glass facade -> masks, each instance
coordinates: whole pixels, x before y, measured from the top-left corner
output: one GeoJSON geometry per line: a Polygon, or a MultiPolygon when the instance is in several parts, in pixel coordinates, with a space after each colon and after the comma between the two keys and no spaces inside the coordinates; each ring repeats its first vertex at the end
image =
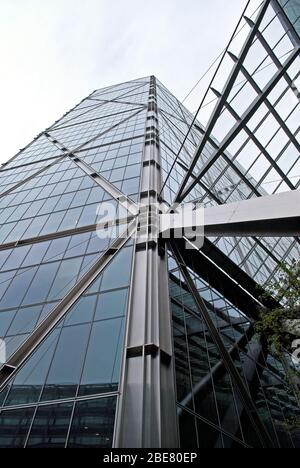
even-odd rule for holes
{"type": "MultiPolygon", "coordinates": [[[[162,83],[152,76],[94,91],[0,168],[0,338],[6,347],[6,361],[0,369],[0,448],[29,447],[108,448],[122,446],[120,436],[127,413],[126,396],[142,388],[141,418],[143,427],[155,431],[156,417],[168,383],[174,394],[174,414],[161,413],[161,432],[174,415],[174,446],[186,449],[207,448],[299,448],[300,433],[290,422],[300,417],[297,393],[286,378],[295,365],[288,355],[283,363],[269,355],[265,346],[256,338],[254,327],[259,301],[254,289],[277,275],[281,263],[299,259],[299,238],[218,237],[206,239],[202,251],[195,248],[190,256],[183,248],[181,240],[141,242],[137,232],[138,216],[131,214],[129,221],[124,199],[136,207],[139,201],[163,201],[166,207],[176,202],[200,202],[207,207],[280,193],[300,188],[299,91],[299,51],[297,57],[290,33],[274,5],[275,0],[252,5],[243,19],[243,37],[235,38],[205,99],[198,120],[180,102],[162,83]],[[143,371],[128,375],[129,360],[145,359],[143,371]],[[108,201],[114,208],[109,220],[102,221],[99,211],[108,201]],[[160,323],[167,317],[169,323],[168,346],[161,346],[160,339],[167,331],[160,323]],[[143,408],[150,392],[155,403],[143,408]],[[130,225],[134,235],[119,236],[130,225]],[[163,299],[159,295],[163,282],[167,285],[163,299]],[[134,347],[131,340],[139,333],[141,338],[134,347]],[[158,374],[161,394],[156,386],[158,374]],[[170,382],[166,382],[166,367],[170,382]]],[[[280,3],[296,30],[298,26],[297,0],[280,3]]],[[[128,426],[138,423],[133,415],[128,426]]]]}
{"type": "Polygon", "coordinates": [[[109,250],[118,235],[126,229],[126,224],[116,227],[128,213],[113,195],[116,188],[134,201],[139,197],[140,181],[150,78],[94,92],[2,167],[0,173],[1,187],[0,210],[0,337],[5,343],[6,361],[10,362],[19,351],[24,349],[24,358],[0,393],[0,448],[88,447],[103,448],[113,446],[116,409],[119,396],[120,373],[123,356],[134,242],[129,240],[117,254],[109,250]],[[68,295],[72,295],[97,262],[111,257],[109,263],[57,323],[51,322],[56,310],[68,295]],[[98,209],[107,204],[114,208],[107,224],[103,225],[98,209]],[[111,188],[108,193],[91,174],[96,173],[106,180],[111,188]],[[25,347],[35,333],[41,333],[36,345],[25,353],[25,347]],[[50,324],[46,337],[41,332],[47,320],[50,324]],[[78,165],[79,160],[85,164],[87,172],[78,165]]]}
{"type": "MultiPolygon", "coordinates": [[[[173,321],[179,426],[181,445],[182,449],[196,447],[201,448],[233,448],[262,447],[262,441],[252,424],[210,332],[199,311],[193,295],[183,277],[179,266],[171,254],[169,260],[170,293],[173,321]]],[[[294,427],[289,427],[289,420],[299,417],[300,411],[296,397],[291,390],[284,376],[285,372],[281,363],[260,350],[253,326],[253,322],[226,298],[226,291],[221,292],[210,286],[211,280],[209,276],[199,277],[191,268],[190,273],[217,331],[241,376],[256,406],[259,415],[277,448],[294,448],[299,446],[299,431],[294,427]]]]}

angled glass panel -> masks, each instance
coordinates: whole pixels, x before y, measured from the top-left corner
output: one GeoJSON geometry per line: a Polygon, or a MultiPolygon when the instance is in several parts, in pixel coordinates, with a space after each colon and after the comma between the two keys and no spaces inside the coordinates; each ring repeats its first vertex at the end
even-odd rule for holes
{"type": "MultiPolygon", "coordinates": [[[[99,277],[69,311],[66,315],[18,371],[15,377],[8,385],[8,392],[0,396],[5,407],[26,404],[33,402],[58,400],[68,398],[73,398],[79,395],[93,395],[116,392],[119,384],[121,364],[123,354],[125,319],[127,307],[128,287],[124,288],[124,279],[119,280],[121,289],[106,291],[102,285],[104,277],[114,272],[117,265],[123,265],[123,274],[127,281],[131,268],[133,250],[131,246],[122,249],[99,277]],[[127,262],[123,263],[125,257],[127,262]]],[[[28,309],[31,320],[38,318],[38,308],[28,309]]],[[[48,303],[46,312],[41,311],[40,318],[51,311],[51,307],[48,303]]],[[[26,308],[17,313],[25,314],[19,318],[25,319],[26,308]]],[[[17,320],[14,330],[20,330],[17,320]]],[[[6,318],[5,327],[9,326],[6,318]]]]}
{"type": "Polygon", "coordinates": [[[112,447],[113,441],[114,426],[116,406],[116,398],[109,397],[96,400],[77,402],[72,425],[67,448],[108,448],[112,447]]]}
{"type": "Polygon", "coordinates": [[[66,441],[71,418],[73,406],[73,403],[65,403],[60,405],[45,406],[39,407],[35,416],[33,424],[31,428],[29,437],[26,444],[26,447],[31,448],[64,448],[66,441]]]}
{"type": "Polygon", "coordinates": [[[29,431],[34,412],[34,408],[27,408],[29,409],[5,411],[0,414],[0,444],[1,448],[24,448],[28,432],[29,431]]]}

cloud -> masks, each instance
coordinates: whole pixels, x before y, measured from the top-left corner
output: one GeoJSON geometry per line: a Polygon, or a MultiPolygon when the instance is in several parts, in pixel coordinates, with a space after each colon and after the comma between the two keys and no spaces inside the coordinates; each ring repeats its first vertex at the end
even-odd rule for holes
{"type": "MultiPolygon", "coordinates": [[[[182,99],[225,46],[245,5],[246,0],[230,0],[230,9],[226,0],[154,0],[150,3],[133,0],[48,0],[0,0],[0,38],[1,82],[0,92],[1,108],[0,118],[1,132],[1,148],[0,161],[4,162],[30,141],[34,136],[52,123],[94,89],[151,74],[155,75],[180,98],[182,99]]],[[[193,111],[197,106],[199,97],[196,92],[188,103],[193,111]]]]}

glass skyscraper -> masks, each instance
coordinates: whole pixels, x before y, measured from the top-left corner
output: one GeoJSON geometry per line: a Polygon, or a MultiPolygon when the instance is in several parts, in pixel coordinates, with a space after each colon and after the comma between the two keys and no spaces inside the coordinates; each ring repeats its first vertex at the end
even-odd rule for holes
{"type": "Polygon", "coordinates": [[[258,285],[263,286],[278,273],[281,263],[299,259],[299,238],[237,237],[206,238],[202,249],[185,249],[185,239],[164,240],[139,236],[141,224],[149,230],[153,222],[153,205],[159,203],[163,211],[174,203],[198,202],[208,207],[300,189],[299,95],[299,30],[298,1],[285,2],[272,0],[253,5],[240,21],[247,34],[242,41],[232,42],[224,60],[227,82],[219,82],[217,74],[203,107],[214,106],[204,126],[198,121],[158,79],[152,76],[94,91],[0,168],[0,346],[5,347],[5,361],[0,366],[0,447],[95,447],[99,448],[122,447],[240,448],[254,447],[299,448],[299,430],[293,423],[300,415],[297,391],[286,378],[295,363],[287,356],[283,363],[269,354],[264,343],[256,338],[254,326],[260,309],[264,304],[258,285]],[[113,209],[104,220],[100,209],[109,204],[113,209]],[[281,20],[285,10],[288,16],[289,28],[281,20]],[[143,215],[138,211],[140,201],[144,207],[143,215]]]}

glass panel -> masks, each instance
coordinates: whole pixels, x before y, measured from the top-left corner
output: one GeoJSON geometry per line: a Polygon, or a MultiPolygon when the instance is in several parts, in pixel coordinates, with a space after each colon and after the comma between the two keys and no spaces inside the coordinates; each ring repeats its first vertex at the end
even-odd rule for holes
{"type": "Polygon", "coordinates": [[[33,245],[29,253],[24,261],[22,266],[28,266],[38,264],[40,264],[50,244],[50,242],[46,242],[44,243],[38,243],[33,245]]]}
{"type": "Polygon", "coordinates": [[[34,408],[30,408],[28,409],[23,409],[11,411],[7,411],[3,412],[0,416],[0,448],[23,448],[25,443],[28,431],[30,427],[31,422],[34,412],[34,408]]]}
{"type": "Polygon", "coordinates": [[[93,326],[82,377],[80,389],[80,395],[86,395],[111,392],[117,390],[118,386],[120,367],[120,359],[123,341],[124,325],[123,319],[116,319],[99,322],[96,322],[93,326]]]}
{"type": "Polygon", "coordinates": [[[64,324],[65,326],[70,325],[75,325],[83,323],[88,323],[92,321],[94,314],[95,307],[97,299],[97,296],[86,296],[88,297],[83,297],[79,299],[79,300],[75,305],[67,316],[64,324]]]}
{"type": "Polygon", "coordinates": [[[102,291],[125,287],[129,284],[132,248],[124,248],[118,254],[113,263],[108,266],[104,273],[103,278],[101,289],[102,291]]]}
{"type": "Polygon", "coordinates": [[[8,331],[8,335],[16,335],[22,333],[27,333],[31,332],[34,328],[36,324],[42,309],[42,307],[38,306],[36,307],[28,308],[19,310],[15,317],[11,326],[8,331]]]}
{"type": "Polygon", "coordinates": [[[198,447],[198,438],[197,433],[196,418],[192,415],[186,412],[180,408],[178,409],[179,415],[179,420],[180,442],[180,447],[183,449],[194,449],[198,447]]]}
{"type": "Polygon", "coordinates": [[[80,326],[75,326],[63,328],[47,379],[42,397],[42,400],[46,401],[55,399],[68,398],[75,396],[80,376],[89,334],[90,326],[88,325],[78,325],[80,326]]]}
{"type": "Polygon", "coordinates": [[[125,315],[125,309],[127,301],[127,289],[123,290],[115,291],[107,293],[101,294],[99,297],[97,306],[96,311],[95,320],[100,320],[118,317],[125,315]]]}
{"type": "Polygon", "coordinates": [[[35,303],[44,302],[48,296],[49,290],[54,279],[56,275],[59,265],[59,263],[54,263],[50,264],[46,264],[40,266],[36,275],[28,291],[24,300],[24,304],[31,304],[35,303]]]}
{"type": "Polygon", "coordinates": [[[97,400],[78,402],[76,406],[68,444],[68,448],[108,448],[112,447],[113,441],[114,426],[116,405],[116,398],[102,398],[104,399],[97,400]]]}
{"type": "Polygon", "coordinates": [[[33,268],[29,270],[23,270],[19,272],[10,285],[5,294],[1,300],[0,304],[0,308],[6,308],[15,307],[19,306],[38,268],[33,268]]]}
{"type": "Polygon", "coordinates": [[[73,407],[73,403],[65,404],[48,406],[38,408],[26,447],[35,448],[63,448],[65,445],[69,427],[73,407]]]}
{"type": "Polygon", "coordinates": [[[15,311],[8,311],[6,312],[0,312],[0,335],[1,337],[5,337],[6,334],[9,327],[14,317],[15,311]]]}
{"type": "Polygon", "coordinates": [[[223,447],[222,438],[222,433],[211,426],[205,423],[201,420],[197,419],[198,434],[199,440],[199,448],[207,449],[208,448],[221,448],[223,447]]]}
{"type": "Polygon", "coordinates": [[[56,241],[52,241],[46,255],[45,254],[44,262],[49,261],[53,261],[60,260],[62,259],[65,252],[70,241],[70,237],[64,237],[54,240],[56,241]]]}
{"type": "Polygon", "coordinates": [[[21,247],[14,250],[13,251],[6,262],[5,263],[2,268],[2,270],[9,270],[18,269],[21,265],[28,252],[30,248],[30,246],[24,246],[26,247],[21,247]]]}
{"type": "Polygon", "coordinates": [[[12,385],[4,406],[18,405],[32,403],[38,401],[42,389],[44,384],[59,334],[59,330],[54,330],[32,356],[18,373],[12,385]]]}
{"type": "Polygon", "coordinates": [[[67,292],[76,282],[77,278],[82,262],[82,257],[77,259],[73,259],[64,261],[61,265],[57,273],[56,279],[53,284],[49,295],[48,300],[52,300],[60,298],[64,296],[67,292]]]}

